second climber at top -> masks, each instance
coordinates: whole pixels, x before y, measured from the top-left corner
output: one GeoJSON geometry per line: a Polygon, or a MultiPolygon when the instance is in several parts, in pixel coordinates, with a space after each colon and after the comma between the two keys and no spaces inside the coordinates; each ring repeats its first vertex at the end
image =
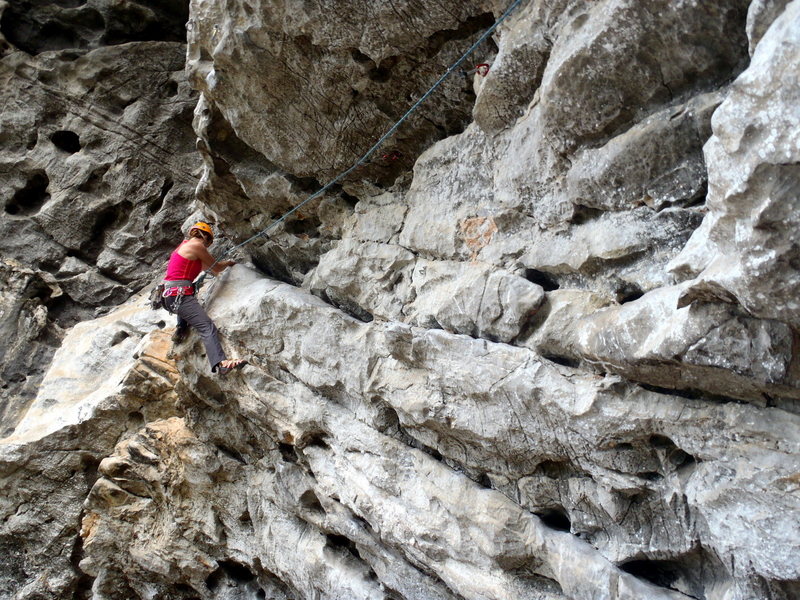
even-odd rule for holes
{"type": "Polygon", "coordinates": [[[246,364],[244,359],[227,359],[220,343],[218,330],[196,298],[193,282],[203,269],[210,269],[215,276],[236,263],[230,260],[217,262],[208,250],[214,239],[213,231],[210,225],[204,222],[197,222],[189,230],[188,236],[171,254],[164,280],[163,305],[170,312],[177,315],[178,319],[173,341],[181,341],[186,335],[190,326],[197,330],[204,344],[212,371],[223,375],[246,364]]]}

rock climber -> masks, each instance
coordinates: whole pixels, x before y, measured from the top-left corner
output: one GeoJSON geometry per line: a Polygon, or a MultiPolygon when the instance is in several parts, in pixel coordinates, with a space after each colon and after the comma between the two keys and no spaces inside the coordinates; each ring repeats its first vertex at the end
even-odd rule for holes
{"type": "Polygon", "coordinates": [[[164,281],[163,304],[166,309],[178,317],[176,329],[172,339],[177,343],[186,337],[190,326],[197,330],[205,346],[212,371],[224,375],[245,365],[247,361],[240,359],[227,359],[219,340],[218,330],[196,298],[192,283],[202,270],[210,268],[212,273],[216,275],[236,263],[230,260],[217,262],[207,249],[213,242],[214,236],[211,226],[204,222],[197,222],[189,230],[188,237],[171,253],[164,281]]]}

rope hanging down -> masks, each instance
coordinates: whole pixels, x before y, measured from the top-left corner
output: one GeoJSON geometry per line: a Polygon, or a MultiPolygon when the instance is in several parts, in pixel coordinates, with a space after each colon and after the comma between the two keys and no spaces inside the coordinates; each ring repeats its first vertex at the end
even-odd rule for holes
{"type": "Polygon", "coordinates": [[[522,0],[514,0],[500,18],[454,63],[448,69],[432,86],[424,95],[420,97],[402,117],[355,163],[346,170],[342,172],[324,186],[262,230],[239,244],[232,247],[225,252],[207,269],[200,274],[194,282],[195,288],[199,289],[207,275],[215,265],[236,250],[265,235],[280,224],[306,204],[323,194],[337,183],[366,162],[369,158],[417,109],[485,40],[496,30],[499,25],[507,19],[522,0]]]}

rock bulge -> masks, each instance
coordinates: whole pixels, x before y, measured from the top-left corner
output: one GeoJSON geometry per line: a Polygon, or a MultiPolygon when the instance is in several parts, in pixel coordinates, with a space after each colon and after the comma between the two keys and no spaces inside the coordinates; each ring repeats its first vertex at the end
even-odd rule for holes
{"type": "Polygon", "coordinates": [[[0,327],[14,342],[2,349],[4,388],[0,520],[0,590],[10,598],[182,599],[614,599],[789,600],[800,595],[799,409],[796,226],[800,179],[800,1],[528,0],[364,166],[266,236],[237,252],[238,265],[207,286],[202,297],[231,354],[247,357],[251,365],[222,378],[210,373],[198,338],[170,346],[171,315],[149,310],[135,293],[156,276],[195,195],[198,210],[221,230],[216,252],[252,236],[353,163],[507,7],[497,2],[313,2],[192,0],[187,18],[179,6],[124,5],[142,14],[140,26],[117,31],[121,5],[36,6],[1,3],[6,103],[0,158],[4,196],[0,327]],[[186,46],[176,32],[186,17],[186,46]],[[36,558],[42,546],[56,559],[36,558]]]}

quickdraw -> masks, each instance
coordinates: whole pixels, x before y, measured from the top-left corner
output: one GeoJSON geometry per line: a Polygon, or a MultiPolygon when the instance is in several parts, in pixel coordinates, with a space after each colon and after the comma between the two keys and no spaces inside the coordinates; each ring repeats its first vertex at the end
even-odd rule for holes
{"type": "Polygon", "coordinates": [[[473,69],[475,73],[483,77],[488,75],[491,66],[487,63],[483,63],[476,65],[474,69],[473,69]]]}
{"type": "MultiPolygon", "coordinates": [[[[191,288],[191,286],[181,286],[177,287],[165,288],[162,294],[162,298],[165,299],[169,297],[174,297],[175,299],[171,309],[166,309],[173,314],[177,314],[178,311],[186,294],[187,287],[191,288]],[[177,290],[176,294],[172,293],[177,290]]],[[[164,303],[164,307],[166,308],[166,303],[164,303]]]]}

